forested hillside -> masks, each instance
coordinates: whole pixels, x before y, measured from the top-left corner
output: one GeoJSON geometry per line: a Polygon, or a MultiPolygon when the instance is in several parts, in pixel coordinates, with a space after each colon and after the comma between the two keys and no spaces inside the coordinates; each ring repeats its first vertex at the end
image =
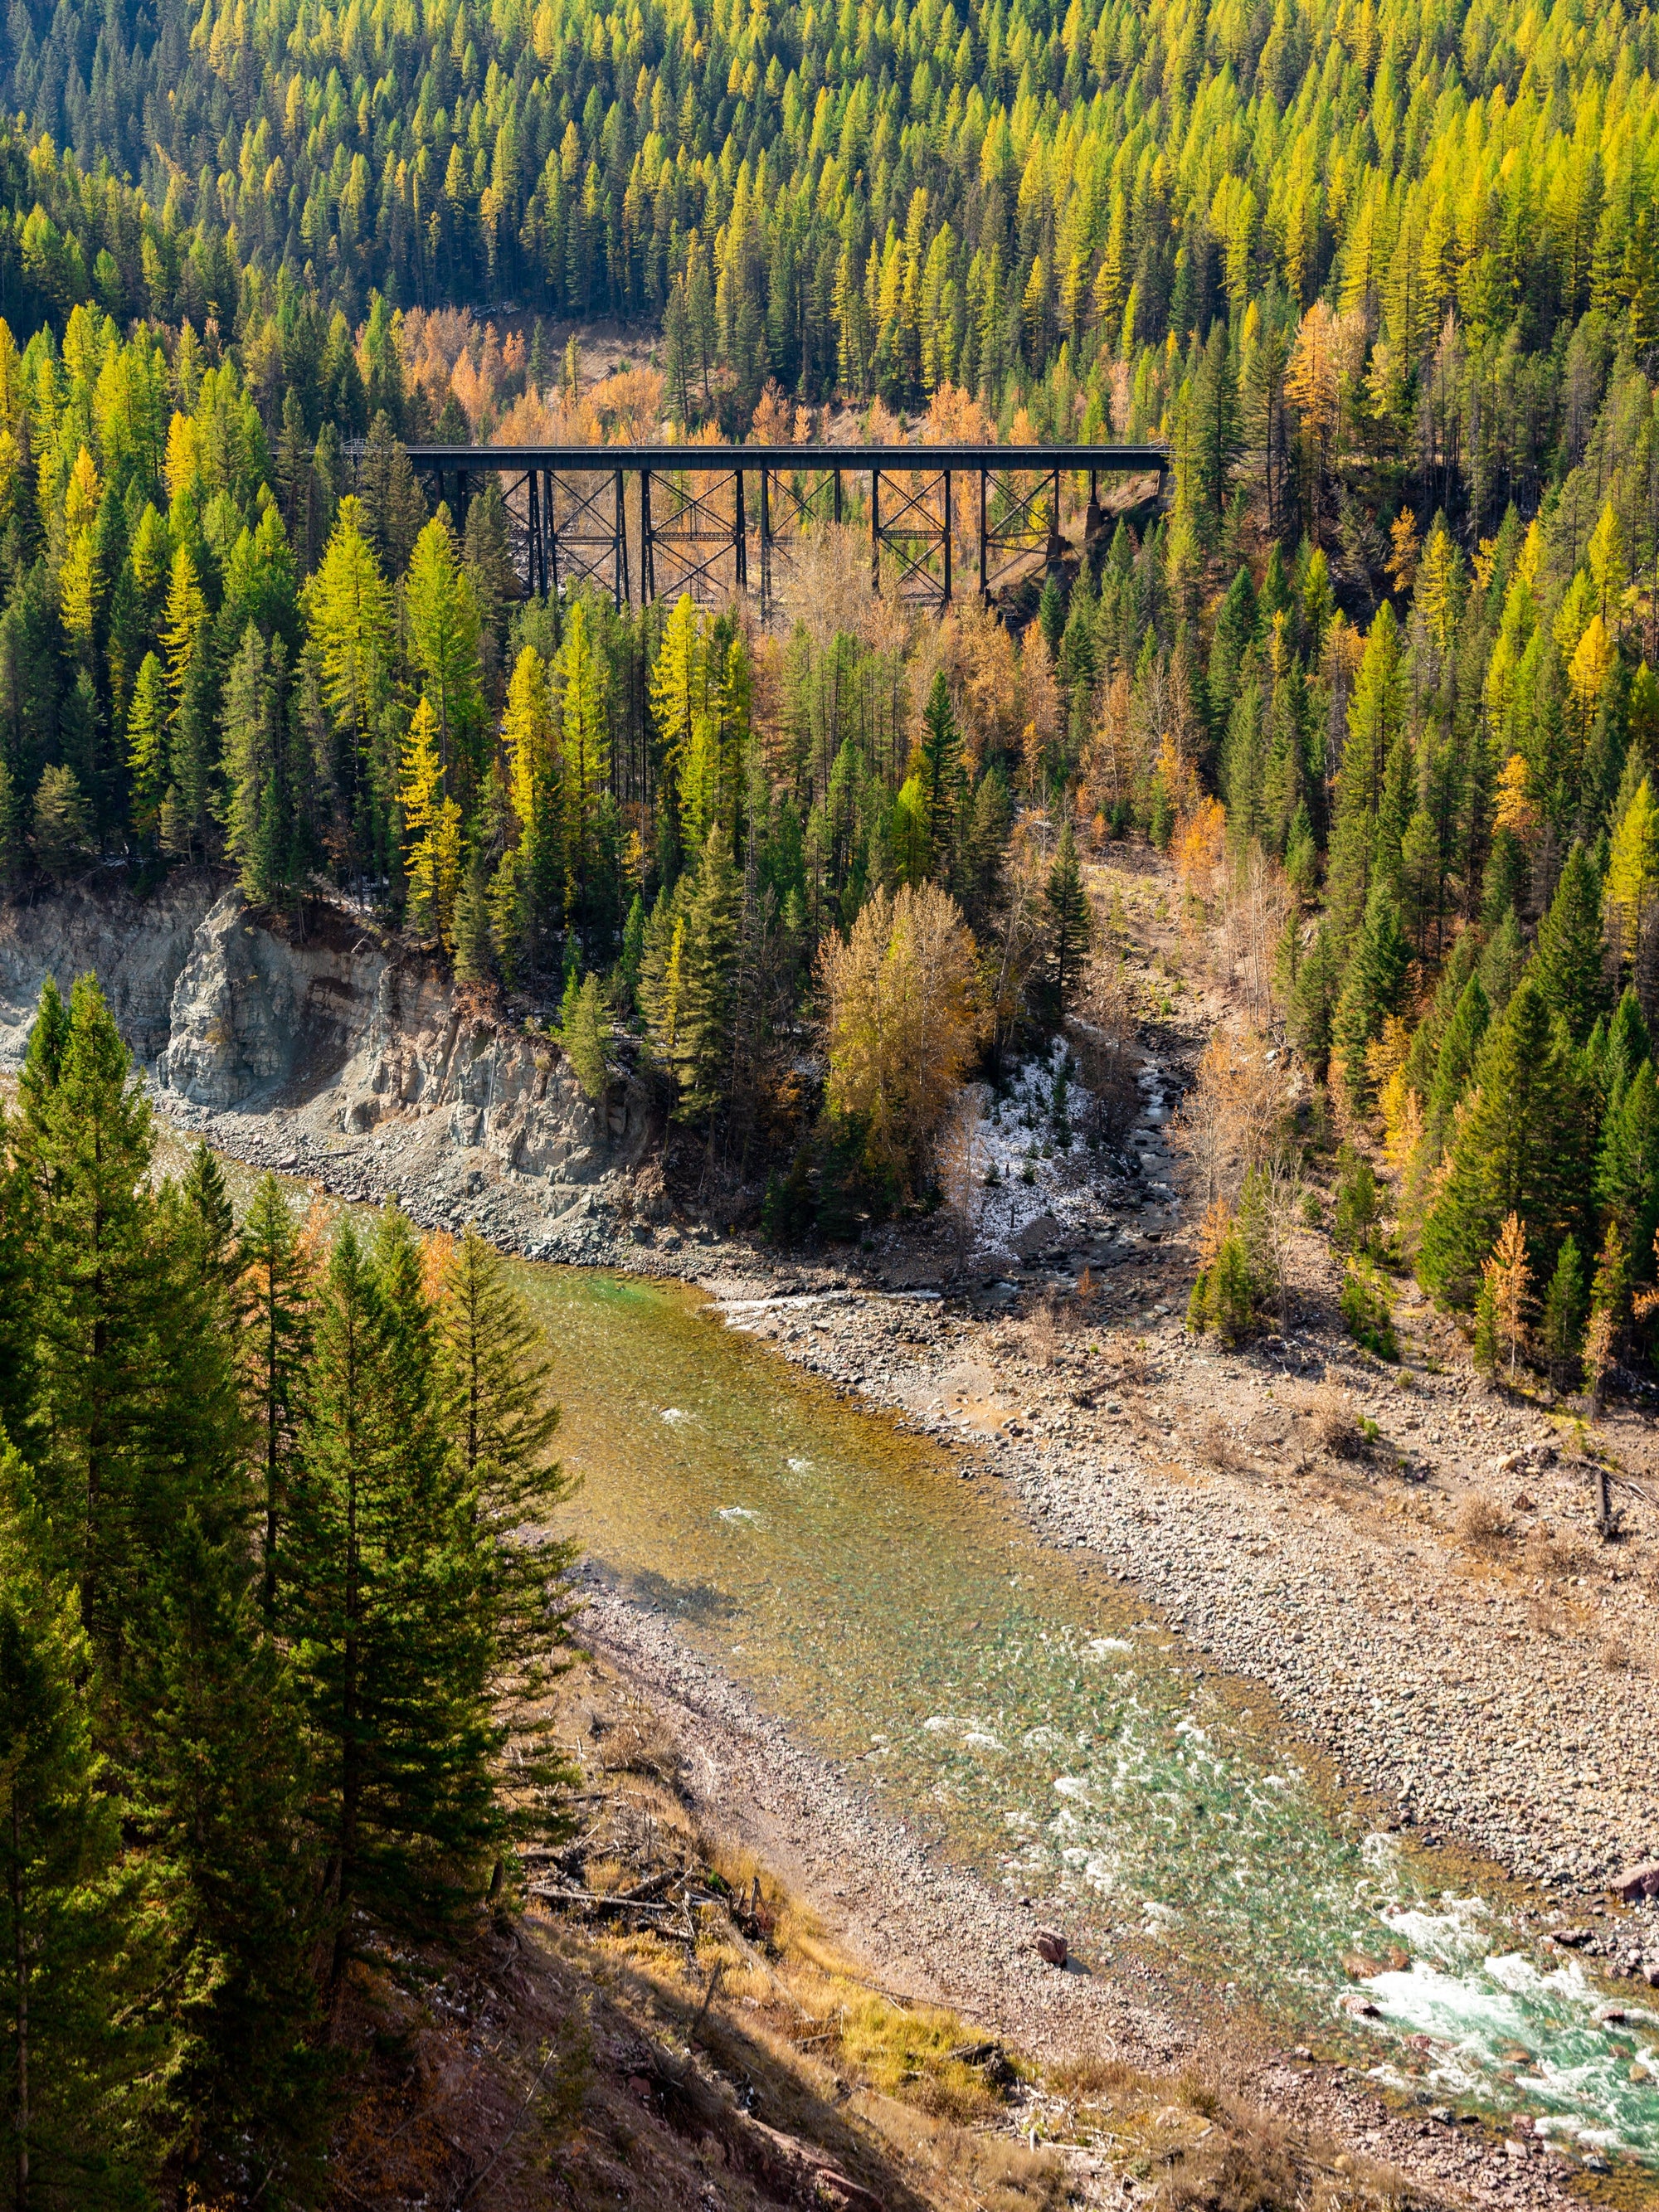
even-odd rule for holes
{"type": "MultiPolygon", "coordinates": [[[[638,1027],[714,1161],[793,1151],[816,1111],[794,1069],[806,1010],[843,1038],[814,1159],[851,1133],[878,1200],[926,1184],[927,1081],[878,1136],[853,1069],[884,970],[925,938],[968,977],[945,1066],[1034,1034],[1062,1016],[1087,924],[1076,854],[1106,836],[1210,838],[1205,793],[1225,802],[1230,864],[1279,869],[1321,927],[1286,933],[1280,996],[1315,1066],[1334,1051],[1353,1111],[1390,1080],[1391,1023],[1419,1036],[1408,1076],[1434,1165],[1458,1095],[1427,1063],[1479,950],[1488,1012],[1498,1012],[1559,890],[1576,928],[1575,1052],[1628,980],[1647,1005],[1659,493],[1651,376],[1659,330],[1656,20],[1649,10],[1146,8],[616,12],[401,7],[9,17],[0,439],[0,863],[16,882],[120,855],[144,878],[185,861],[229,865],[257,902],[328,882],[443,939],[465,977],[550,1005],[595,1091],[615,1020],[638,1027]],[[1161,435],[1177,463],[1168,516],[1100,542],[1024,626],[966,608],[937,626],[860,587],[826,536],[793,628],[682,606],[640,615],[523,598],[498,495],[430,519],[396,441],[427,431],[625,439],[659,426],[810,438],[830,403],[866,411],[872,434],[1161,435]],[[563,321],[604,313],[629,324],[596,382],[563,321]]],[[[1567,1215],[1546,1234],[1528,1198],[1535,1262],[1553,1266],[1567,1215]]],[[[1574,1235],[1600,1243],[1583,1176],[1574,1235]]]]}

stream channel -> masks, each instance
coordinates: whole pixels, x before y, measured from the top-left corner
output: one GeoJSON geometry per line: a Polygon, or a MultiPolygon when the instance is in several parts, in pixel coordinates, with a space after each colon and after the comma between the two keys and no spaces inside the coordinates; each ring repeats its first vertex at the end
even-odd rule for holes
{"type": "Polygon", "coordinates": [[[1150,1946],[1249,2002],[1284,2036],[1301,2034],[1421,2105],[1533,2115],[1564,2148],[1659,2167],[1659,2004],[1642,1984],[1600,1986],[1574,1957],[1540,1952],[1499,1886],[1448,1891],[1444,1862],[1373,1829],[1340,1791],[1324,1789],[1266,1711],[1179,1662],[1170,1638],[1121,1587],[1034,1539],[985,1479],[964,1481],[940,1448],[848,1402],[749,1335],[722,1327],[700,1294],[672,1282],[519,1263],[556,1355],[564,1464],[582,1480],[567,1520],[599,1576],[659,1615],[820,1753],[850,1767],[884,1809],[1013,1894],[1063,1900],[1074,1949],[1107,1972],[1115,1942],[1150,1946]],[[1596,2022],[1611,2000],[1625,2020],[1596,2022]]]}
{"type": "MultiPolygon", "coordinates": [[[[1525,2113],[1566,2149],[1651,2178],[1659,2171],[1659,1992],[1597,1982],[1576,1957],[1540,1948],[1500,1881],[1448,1881],[1443,1860],[1375,1828],[1272,1719],[1267,1697],[1200,1673],[1133,1595],[1073,1553],[1042,1547],[987,1479],[963,1480],[940,1447],[850,1401],[720,1317],[704,1294],[672,1281],[514,1260],[513,1272],[544,1328],[562,1413],[557,1450],[580,1486],[560,1518],[601,1579],[659,1616],[815,1751],[846,1766],[882,1809],[1006,1893],[1062,1906],[1073,1950],[1091,1970],[1109,1972],[1115,1947],[1133,1945],[1253,2008],[1285,2041],[1302,2038],[1411,2102],[1497,2118],[1525,2113]]],[[[256,1178],[224,1160],[239,1202],[256,1178]]],[[[182,1164],[164,1135],[160,1166],[182,1164]]]]}

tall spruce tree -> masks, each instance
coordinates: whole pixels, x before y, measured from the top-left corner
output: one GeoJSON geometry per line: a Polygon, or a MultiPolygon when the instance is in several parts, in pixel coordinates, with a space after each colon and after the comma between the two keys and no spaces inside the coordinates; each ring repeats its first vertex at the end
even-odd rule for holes
{"type": "Polygon", "coordinates": [[[70,2205],[94,2212],[143,2203],[159,2141],[154,2073],[167,2046],[153,2008],[131,2002],[149,1979],[161,1980],[155,1916],[140,1911],[137,1883],[120,1863],[122,1808],[94,1745],[86,1684],[93,1662],[73,1584],[42,1566],[50,1545],[32,1501],[30,1477],[17,1450],[0,1437],[0,1981],[8,2045],[0,2114],[0,2154],[15,2207],[70,2205]]]}
{"type": "Polygon", "coordinates": [[[1549,909],[1538,928],[1535,978],[1549,1010],[1563,1020],[1574,1046],[1583,1044],[1606,1001],[1600,892],[1593,867],[1582,846],[1575,845],[1566,861],[1549,909]]]}
{"type": "Polygon", "coordinates": [[[930,870],[937,878],[947,869],[952,848],[952,831],[961,781],[962,738],[942,669],[935,674],[924,709],[920,769],[930,870]]]}
{"type": "Polygon", "coordinates": [[[1513,1212],[1526,1224],[1533,1276],[1553,1272],[1561,1243],[1568,1234],[1584,1236],[1588,1187],[1589,1120],[1574,1056],[1563,1030],[1553,1024],[1541,993],[1530,977],[1524,979],[1481,1048],[1474,1071],[1475,1094],[1451,1141],[1449,1172],[1423,1230],[1419,1271],[1425,1284],[1437,1294],[1461,1303],[1473,1294],[1481,1265],[1508,1216],[1513,1212]]]}
{"type": "Polygon", "coordinates": [[[441,1380],[446,1419],[487,1550],[492,1663],[497,1707],[511,1729],[515,1830],[545,1829],[556,1822],[555,1792],[570,1771],[539,1719],[552,1680],[564,1668],[572,1613],[565,1583],[575,1555],[573,1544],[551,1535],[549,1514],[569,1495],[571,1484],[550,1453],[560,1413],[551,1395],[551,1368],[541,1332],[500,1255],[469,1224],[445,1266],[438,1293],[441,1380]]]}
{"type": "Polygon", "coordinates": [[[680,1111],[690,1118],[713,1114],[726,1097],[730,1082],[733,1034],[733,980],[736,971],[741,888],[725,828],[717,823],[710,830],[699,861],[695,886],[686,908],[681,943],[673,1061],[681,1085],[680,1111]]]}
{"type": "Polygon", "coordinates": [[[319,1824],[328,1840],[334,1936],[330,1984],[337,1988],[358,1939],[361,1911],[406,1926],[440,1921],[479,1890],[502,1831],[490,1773],[501,1733],[489,1711],[489,1564],[471,1486],[454,1463],[442,1414],[434,1322],[422,1280],[420,1256],[406,1219],[385,1213],[367,1247],[349,1222],[338,1231],[319,1297],[306,1417],[281,1571],[283,1611],[310,1722],[319,1824]]]}
{"type": "Polygon", "coordinates": [[[1380,1035],[1386,1018],[1398,1011],[1410,960],[1392,887],[1381,879],[1372,886],[1363,925],[1351,956],[1332,1024],[1332,1049],[1341,1060],[1343,1085],[1355,1112],[1367,1111],[1374,1095],[1375,1085],[1367,1060],[1367,1047],[1380,1035]]]}
{"type": "Polygon", "coordinates": [[[54,994],[46,994],[21,1079],[15,1144],[38,1219],[37,1387],[29,1424],[40,1440],[33,1455],[41,1499],[60,1549],[57,1566],[77,1583],[84,1621],[102,1658],[114,1659],[153,1601],[173,1535],[191,1508],[216,1539],[235,1520],[242,1504],[236,1474],[240,1428],[233,1370],[218,1319],[219,1290],[204,1276],[198,1216],[171,1185],[156,1193],[147,1182],[154,1147],[149,1106],[94,977],[76,981],[64,1024],[54,994]]]}
{"type": "Polygon", "coordinates": [[[261,1574],[264,1607],[268,1619],[274,1617],[282,1533],[297,1449],[309,1348],[315,1269],[296,1230],[289,1201],[276,1176],[267,1172],[256,1190],[237,1243],[243,1325],[239,1339],[245,1393],[255,1432],[263,1496],[261,1574]]]}
{"type": "Polygon", "coordinates": [[[1054,860],[1050,869],[1044,891],[1052,996],[1056,1018],[1063,1023],[1086,957],[1092,933],[1092,916],[1079,866],[1070,820],[1063,827],[1054,860]]]}

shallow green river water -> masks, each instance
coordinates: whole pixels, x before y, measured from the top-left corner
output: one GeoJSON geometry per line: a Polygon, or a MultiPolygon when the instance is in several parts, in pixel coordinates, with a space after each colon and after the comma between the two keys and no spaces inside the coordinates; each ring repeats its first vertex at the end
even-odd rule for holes
{"type": "Polygon", "coordinates": [[[1568,2144],[1659,2162],[1659,2079],[1632,2081],[1632,2066],[1659,2078],[1659,2013],[1623,1987],[1624,2025],[1598,2025],[1592,2015],[1608,1998],[1574,1960],[1551,1965],[1520,1946],[1501,1900],[1443,1891],[1437,1861],[1374,1832],[1316,1782],[1266,1720],[1174,1662],[1170,1642],[1115,1586],[1037,1547],[984,1479],[965,1482],[939,1449],[845,1403],[764,1346],[713,1320],[695,1292],[657,1282],[527,1266],[522,1275],[558,1356],[565,1463],[584,1479],[569,1521],[600,1573],[660,1613],[819,1749],[847,1762],[882,1802],[1017,1895],[1063,1899],[1076,1949],[1103,1971],[1116,1942],[1149,1939],[1257,2006],[1271,2022],[1344,2053],[1423,2102],[1534,2112],[1568,2144]],[[1355,1984],[1343,1955],[1388,1955],[1410,1961],[1355,1984]]]}
{"type": "Polygon", "coordinates": [[[1285,2036],[1343,2056],[1422,2105],[1530,2114],[1578,2152],[1659,2168],[1659,2006],[1642,1984],[1597,1985],[1577,1960],[1534,1950],[1498,1889],[1448,1888],[1444,1863],[1371,1830],[1338,1792],[1325,1790],[1261,1706],[1200,1678],[1117,1585],[1034,1540],[987,1479],[963,1480],[941,1449],[847,1403],[751,1337],[724,1327],[697,1293],[673,1283],[514,1262],[556,1357],[564,1463],[582,1480],[567,1518],[597,1572],[673,1626],[899,1816],[1014,1895],[1056,1900],[1085,1965],[1105,1972],[1118,1945],[1150,1943],[1215,1990],[1233,1991],[1285,2036]],[[1344,1956],[1383,1960],[1395,1960],[1357,1982],[1344,1956]],[[1594,2014],[1615,1995],[1626,2019],[1598,2024],[1594,2014]]]}

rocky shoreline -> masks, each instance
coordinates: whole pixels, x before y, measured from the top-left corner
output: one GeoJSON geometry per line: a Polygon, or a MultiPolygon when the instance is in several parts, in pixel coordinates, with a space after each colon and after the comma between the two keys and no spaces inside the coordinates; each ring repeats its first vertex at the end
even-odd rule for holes
{"type": "Polygon", "coordinates": [[[1331,2132],[1379,2163],[1393,2166],[1434,2199],[1517,2207],[1570,2204],[1572,2162],[1539,2155],[1535,2139],[1506,2138],[1388,2108],[1361,2075],[1289,2052],[1261,2050],[1215,2005],[1206,2006],[1132,1953],[1121,1954],[1108,1980],[1074,1960],[1064,1972],[1042,1963],[1033,1942],[1044,1900],[1020,1908],[972,1874],[933,1858],[908,1827],[870,1811],[835,1766],[803,1748],[783,1727],[680,1638],[670,1622],[588,1578],[583,1620],[586,1640],[659,1711],[681,1743],[685,1779],[702,1819],[760,1856],[817,1912],[838,1943],[869,1963],[874,1985],[899,1998],[940,2003],[1041,2058],[1057,2061],[1083,2052],[1160,2071],[1201,2063],[1243,2094],[1303,2129],[1331,2132]]]}

